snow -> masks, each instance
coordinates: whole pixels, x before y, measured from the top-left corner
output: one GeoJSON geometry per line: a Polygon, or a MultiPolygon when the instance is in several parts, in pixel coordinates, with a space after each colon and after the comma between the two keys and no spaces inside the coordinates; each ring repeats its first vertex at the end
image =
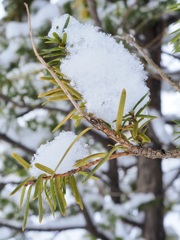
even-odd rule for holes
{"type": "Polygon", "coordinates": [[[6,38],[9,39],[21,36],[28,36],[28,24],[26,23],[24,23],[12,21],[8,23],[6,27],[6,38]],[[16,28],[16,32],[15,30],[16,28]]]}
{"type": "Polygon", "coordinates": [[[60,6],[63,6],[68,3],[73,2],[73,0],[51,0],[52,5],[53,4],[56,4],[60,6]]]}
{"type": "MultiPolygon", "coordinates": [[[[47,233],[49,232],[44,233],[40,232],[36,232],[34,235],[34,232],[28,232],[27,235],[29,238],[27,239],[35,239],[33,238],[47,240],[51,239],[56,240],[68,240],[72,239],[72,235],[73,236],[73,240],[84,240],[84,237],[87,232],[86,230],[82,229],[79,228],[79,229],[63,231],[59,232],[56,232],[52,237],[52,233],[47,233]]],[[[76,219],[75,221],[77,221],[76,219]]],[[[69,225],[68,223],[67,225],[69,225]]]]}
{"type": "Polygon", "coordinates": [[[5,10],[2,4],[2,1],[4,0],[0,0],[0,19],[4,17],[6,15],[5,10]]]}
{"type": "Polygon", "coordinates": [[[9,67],[11,63],[16,62],[18,60],[18,56],[17,51],[19,49],[21,42],[21,40],[13,39],[15,40],[10,43],[12,44],[9,44],[7,48],[0,54],[0,63],[1,67],[7,68],[9,67]]]}
{"type": "Polygon", "coordinates": [[[180,167],[180,162],[178,158],[171,158],[167,159],[163,159],[162,165],[162,169],[164,173],[166,173],[170,171],[175,169],[179,169],[180,167]]]}
{"type": "MultiPolygon", "coordinates": [[[[81,93],[86,104],[87,111],[94,114],[96,117],[103,118],[103,120],[114,126],[113,121],[116,119],[121,92],[125,87],[127,94],[127,98],[125,108],[125,114],[129,112],[139,100],[144,95],[149,91],[145,83],[147,77],[142,65],[138,59],[133,55],[130,54],[127,49],[125,49],[122,43],[117,43],[110,35],[100,32],[98,28],[88,24],[80,24],[77,20],[70,16],[70,21],[65,31],[67,34],[67,44],[66,46],[69,53],[67,57],[63,59],[60,68],[63,73],[71,80],[71,83],[75,89],[81,93]]],[[[61,17],[53,21],[51,30],[47,36],[52,37],[52,33],[55,32],[62,38],[62,30],[68,15],[66,14],[61,17]]],[[[139,107],[142,107],[143,104],[148,101],[149,97],[146,98],[139,107]]]]}
{"type": "Polygon", "coordinates": [[[140,223],[143,222],[144,216],[143,212],[138,212],[138,210],[136,208],[151,201],[155,199],[155,197],[153,193],[143,193],[139,192],[141,193],[133,193],[129,194],[129,200],[121,204],[114,204],[110,198],[110,200],[105,202],[104,206],[108,211],[108,209],[118,217],[120,216],[125,217],[129,219],[129,218],[135,221],[140,223]],[[138,220],[137,218],[138,215],[138,220]]]}
{"type": "MultiPolygon", "coordinates": [[[[52,141],[42,145],[39,147],[36,153],[32,158],[31,167],[29,171],[32,176],[37,177],[41,174],[43,173],[43,172],[35,167],[34,163],[39,163],[48,167],[54,170],[70,145],[74,140],[77,136],[72,132],[67,132],[63,131],[52,141]]],[[[81,159],[88,156],[89,151],[88,153],[87,145],[83,143],[80,140],[75,143],[66,156],[58,168],[56,172],[58,174],[64,173],[71,170],[75,168],[73,165],[75,164],[76,160],[81,159]]]]}
{"type": "Polygon", "coordinates": [[[172,142],[171,141],[169,134],[166,131],[165,127],[165,123],[164,119],[160,116],[159,112],[154,109],[149,109],[149,114],[153,116],[154,116],[158,117],[152,121],[151,122],[152,127],[154,131],[155,132],[157,137],[162,144],[165,145],[162,147],[164,147],[172,142]]]}
{"type": "Polygon", "coordinates": [[[120,157],[119,156],[118,161],[119,159],[118,164],[121,168],[122,167],[128,168],[129,167],[136,164],[137,162],[137,158],[133,156],[122,156],[124,157],[120,157]]]}
{"type": "Polygon", "coordinates": [[[153,193],[137,193],[133,194],[130,194],[131,199],[123,204],[125,210],[130,211],[131,211],[131,209],[135,208],[141,205],[149,202],[155,199],[155,197],[153,193]]]}
{"type": "MultiPolygon", "coordinates": [[[[41,1],[41,8],[35,15],[31,14],[31,18],[32,26],[33,30],[39,31],[39,29],[43,27],[44,24],[47,24],[47,21],[51,21],[49,20],[51,19],[56,16],[56,17],[59,16],[60,13],[58,9],[55,5],[50,4],[45,1],[43,6],[41,1]]],[[[11,22],[8,23],[6,27],[6,38],[9,39],[10,39],[22,36],[24,37],[29,36],[29,32],[28,23],[11,21],[11,22]]]]}
{"type": "Polygon", "coordinates": [[[115,234],[116,236],[123,239],[127,239],[127,231],[126,226],[127,228],[126,224],[119,220],[116,221],[115,234]]]}
{"type": "Polygon", "coordinates": [[[178,92],[169,92],[163,91],[161,92],[162,106],[162,111],[163,115],[176,115],[177,119],[180,115],[180,111],[178,107],[179,107],[178,104],[180,101],[180,93],[178,92]]]}
{"type": "MultiPolygon", "coordinates": [[[[155,199],[155,197],[153,193],[143,193],[139,192],[141,193],[133,193],[129,194],[129,200],[121,204],[113,204],[110,200],[107,204],[106,202],[106,207],[107,209],[111,209],[114,214],[118,216],[121,216],[128,217],[128,214],[134,209],[138,207],[143,204],[147,203],[155,199]]],[[[140,220],[140,218],[137,219],[140,220]]]]}
{"type": "Polygon", "coordinates": [[[39,63],[30,62],[18,68],[12,68],[14,69],[6,74],[8,75],[6,75],[8,79],[16,79],[21,77],[23,76],[21,75],[25,75],[23,77],[25,77],[25,76],[33,73],[38,72],[44,69],[44,67],[39,63]]]}
{"type": "Polygon", "coordinates": [[[163,174],[163,183],[165,187],[169,185],[169,183],[172,183],[170,182],[174,179],[175,175],[177,179],[178,177],[177,176],[178,172],[180,177],[180,172],[179,174],[180,168],[180,163],[178,167],[167,172],[163,174]]]}
{"type": "MultiPolygon", "coordinates": [[[[29,30],[27,22],[19,22],[11,21],[7,23],[6,22],[5,35],[6,39],[7,38],[8,42],[8,46],[0,55],[0,65],[5,68],[9,68],[10,64],[17,61],[19,57],[19,55],[17,51],[21,46],[21,45],[25,44],[27,45],[22,38],[28,38],[28,42],[29,40],[29,30]]],[[[46,2],[47,1],[42,1],[41,2],[40,8],[41,7],[35,14],[31,13],[31,19],[33,32],[35,33],[44,27],[44,25],[54,17],[58,17],[60,13],[59,10],[56,6],[46,2]]],[[[36,1],[32,4],[37,5],[40,1],[36,1]]],[[[36,38],[35,41],[36,43],[36,38]]]]}
{"type": "Polygon", "coordinates": [[[6,239],[10,239],[11,235],[11,231],[7,228],[3,227],[1,227],[1,235],[0,240],[6,239]]]}
{"type": "Polygon", "coordinates": [[[180,236],[180,227],[179,229],[180,223],[180,215],[178,211],[176,212],[170,212],[166,214],[164,221],[165,228],[169,230],[170,227],[171,229],[171,235],[172,233],[173,231],[173,235],[177,236],[176,237],[180,236]]]}
{"type": "MultiPolygon", "coordinates": [[[[28,122],[27,116],[24,116],[14,121],[4,117],[4,121],[6,121],[3,126],[4,126],[1,132],[5,134],[10,138],[15,141],[22,144],[31,149],[37,149],[37,148],[44,138],[45,139],[52,137],[52,134],[49,129],[42,126],[37,126],[36,131],[31,130],[33,129],[27,128],[27,120],[28,122]]],[[[39,112],[33,115],[35,116],[39,123],[44,121],[44,119],[49,117],[48,113],[45,110],[43,115],[41,112],[43,111],[34,110],[33,112],[39,112]]],[[[51,120],[47,119],[47,123],[51,120]]],[[[11,147],[11,151],[12,153],[12,149],[11,147]]]]}
{"type": "MultiPolygon", "coordinates": [[[[80,213],[73,216],[65,217],[57,220],[52,218],[50,222],[47,218],[47,222],[41,226],[44,228],[44,229],[48,227],[53,229],[54,228],[58,228],[58,227],[62,228],[66,228],[68,225],[72,227],[72,228],[74,227],[81,228],[85,226],[86,226],[85,220],[82,214],[80,213]]],[[[39,227],[37,223],[37,228],[39,227]]]]}
{"type": "MultiPolygon", "coordinates": [[[[143,212],[139,212],[136,208],[151,201],[155,199],[155,197],[153,193],[134,193],[129,195],[130,199],[127,201],[121,204],[114,204],[112,201],[112,200],[105,202],[104,207],[105,210],[109,210],[117,217],[124,217],[131,220],[141,223],[144,221],[144,214],[143,212]]],[[[103,222],[105,221],[103,217],[103,222]]]]}
{"type": "MultiPolygon", "coordinates": [[[[80,228],[84,228],[86,225],[84,218],[82,214],[76,214],[75,216],[71,216],[62,218],[57,220],[50,217],[48,218],[46,223],[42,224],[41,225],[41,229],[43,229],[46,231],[47,228],[52,230],[55,229],[55,230],[59,228],[60,230],[67,227],[68,226],[80,228]],[[49,220],[50,218],[50,222],[49,220]]],[[[39,229],[39,225],[38,223],[36,224],[29,221],[27,225],[27,228],[30,228],[39,229]]],[[[12,220],[8,222],[8,224],[10,224],[17,227],[18,228],[22,228],[21,223],[17,223],[19,222],[12,220]]],[[[5,220],[1,220],[0,223],[7,223],[5,220]]]]}
{"type": "MultiPolygon", "coordinates": [[[[168,71],[172,72],[174,71],[179,70],[179,59],[174,58],[173,55],[171,56],[167,55],[169,54],[162,53],[161,58],[162,67],[164,67],[168,69],[168,71]]],[[[167,53],[172,54],[173,51],[173,45],[169,43],[167,44],[166,45],[162,47],[162,51],[167,52],[167,53]]],[[[170,34],[170,32],[173,32],[173,28],[172,27],[169,33],[170,34]]],[[[170,39],[168,39],[169,42],[171,38],[172,40],[172,36],[170,35],[170,39]]],[[[180,23],[179,26],[180,28],[180,23]]],[[[176,28],[177,30],[177,25],[176,28]]]]}
{"type": "Polygon", "coordinates": [[[141,230],[139,228],[135,227],[132,228],[132,227],[126,224],[122,221],[120,220],[116,220],[115,232],[115,236],[120,239],[127,240],[135,240],[133,239],[139,240],[143,240],[145,239],[138,237],[142,235],[141,232],[141,230]]]}

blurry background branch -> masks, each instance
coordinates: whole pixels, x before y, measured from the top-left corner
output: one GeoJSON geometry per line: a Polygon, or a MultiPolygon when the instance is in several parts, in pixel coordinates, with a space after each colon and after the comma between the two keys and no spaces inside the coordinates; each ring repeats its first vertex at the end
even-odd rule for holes
{"type": "Polygon", "coordinates": [[[23,150],[27,153],[31,155],[33,155],[35,152],[35,150],[29,148],[21,143],[14,140],[5,134],[1,133],[0,134],[0,140],[2,140],[8,143],[9,143],[15,147],[17,147],[23,150]]]}
{"type": "Polygon", "coordinates": [[[176,90],[180,92],[180,81],[177,83],[169,76],[163,71],[162,70],[153,60],[149,57],[147,52],[145,52],[145,49],[140,46],[135,40],[132,36],[127,34],[126,36],[115,36],[116,39],[119,39],[127,41],[127,43],[131,45],[132,44],[145,59],[150,66],[154,67],[154,68],[157,72],[162,78],[162,79],[166,81],[176,90]]]}
{"type": "Polygon", "coordinates": [[[95,0],[86,0],[90,14],[92,18],[95,22],[95,26],[96,25],[101,28],[101,22],[98,16],[96,2],[95,0]]]}

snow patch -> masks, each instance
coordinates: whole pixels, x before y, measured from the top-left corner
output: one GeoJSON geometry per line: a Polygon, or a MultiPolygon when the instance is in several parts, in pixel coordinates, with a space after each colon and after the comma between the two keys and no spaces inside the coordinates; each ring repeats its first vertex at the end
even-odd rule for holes
{"type": "Polygon", "coordinates": [[[164,119],[160,116],[159,112],[154,109],[149,109],[149,114],[153,116],[157,116],[157,118],[152,121],[151,120],[152,127],[154,131],[156,134],[156,135],[161,143],[166,146],[167,145],[171,143],[171,140],[168,133],[166,131],[165,127],[165,123],[164,119]]]}
{"type": "MultiPolygon", "coordinates": [[[[71,80],[71,83],[74,88],[81,93],[86,104],[87,111],[94,114],[97,117],[101,118],[113,126],[114,126],[113,121],[117,118],[117,114],[120,96],[123,89],[125,88],[127,93],[127,98],[125,108],[125,114],[132,110],[132,109],[142,96],[146,94],[148,91],[145,81],[147,77],[142,64],[140,62],[135,56],[129,53],[127,49],[125,49],[122,43],[117,43],[111,36],[99,31],[98,28],[88,24],[80,24],[77,20],[70,16],[70,21],[66,29],[64,30],[67,34],[67,42],[66,46],[69,53],[67,57],[63,59],[60,67],[62,72],[71,80]]],[[[67,13],[61,17],[53,21],[51,30],[48,35],[51,38],[54,31],[62,38],[62,31],[68,16],[67,13]]],[[[139,107],[142,107],[143,104],[149,100],[148,95],[139,107]]]]}
{"type": "MultiPolygon", "coordinates": [[[[74,140],[77,136],[72,132],[65,132],[63,131],[52,141],[42,145],[39,147],[35,155],[33,156],[31,164],[30,173],[32,176],[37,177],[41,174],[43,174],[43,172],[34,166],[37,162],[48,167],[54,170],[57,166],[59,162],[70,145],[74,140]]],[[[76,160],[81,159],[88,156],[89,152],[88,153],[87,145],[83,143],[80,140],[75,143],[66,156],[56,171],[57,174],[61,174],[71,170],[75,168],[73,165],[75,164],[76,160]]]]}

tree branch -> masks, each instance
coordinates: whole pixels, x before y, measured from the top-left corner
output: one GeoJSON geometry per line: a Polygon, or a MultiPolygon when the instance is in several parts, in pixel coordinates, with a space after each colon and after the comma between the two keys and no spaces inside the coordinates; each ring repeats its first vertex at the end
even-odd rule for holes
{"type": "Polygon", "coordinates": [[[165,33],[165,29],[163,29],[162,32],[161,32],[148,43],[143,47],[146,49],[157,49],[155,48],[159,47],[160,42],[161,44],[161,39],[162,39],[165,33]]]}
{"type": "Polygon", "coordinates": [[[176,179],[180,176],[180,168],[178,172],[177,170],[177,172],[171,180],[165,187],[164,191],[167,191],[170,186],[171,188],[171,186],[176,179]]]}
{"type": "MultiPolygon", "coordinates": [[[[84,171],[84,170],[89,168],[94,165],[98,164],[99,162],[103,160],[103,158],[101,158],[96,160],[95,160],[83,165],[83,166],[78,167],[69,171],[65,173],[59,174],[55,174],[54,173],[53,178],[59,177],[70,176],[71,176],[79,172],[84,171]]],[[[121,153],[116,153],[110,156],[108,160],[112,160],[119,157],[132,155],[131,153],[127,152],[119,152],[121,153]]],[[[36,182],[36,178],[35,180],[31,180],[26,183],[25,186],[32,185],[36,182]]],[[[43,179],[51,179],[52,177],[53,176],[44,176],[43,179]]]]}
{"type": "Polygon", "coordinates": [[[119,39],[127,41],[128,43],[133,45],[138,51],[145,59],[149,65],[153,66],[154,68],[162,78],[168,82],[173,88],[180,92],[180,80],[179,83],[174,82],[172,78],[162,71],[162,69],[152,60],[141,46],[137,44],[135,40],[131,35],[127,34],[127,35],[124,36],[126,37],[120,36],[115,36],[116,39],[119,39]]]}
{"type": "Polygon", "coordinates": [[[9,137],[5,134],[0,133],[0,139],[6,142],[11,144],[12,145],[21,149],[31,155],[33,155],[35,152],[36,151],[32,149],[27,147],[27,146],[24,145],[18,142],[17,142],[11,138],[9,137]]]}
{"type": "Polygon", "coordinates": [[[95,226],[92,220],[87,208],[86,207],[84,201],[83,204],[83,214],[85,218],[87,225],[87,230],[97,238],[100,239],[98,238],[105,240],[111,240],[108,237],[101,232],[99,232],[97,226],[95,226]]]}
{"type": "Polygon", "coordinates": [[[97,8],[95,0],[86,0],[89,10],[90,16],[91,14],[92,19],[94,19],[95,23],[98,27],[101,27],[101,22],[98,16],[97,12],[97,8]]]}
{"type": "Polygon", "coordinates": [[[59,112],[65,115],[66,115],[70,112],[68,111],[54,107],[44,106],[42,106],[42,102],[41,104],[39,104],[35,106],[30,106],[29,104],[29,108],[25,111],[23,113],[19,114],[15,117],[18,117],[16,118],[21,117],[34,110],[39,109],[45,109],[49,111],[54,111],[59,112]]]}
{"type": "MultiPolygon", "coordinates": [[[[43,228],[43,224],[42,226],[38,227],[40,226],[28,226],[26,227],[25,232],[32,231],[47,232],[56,231],[60,231],[58,232],[62,231],[76,229],[86,229],[86,227],[84,226],[80,227],[79,225],[76,226],[72,225],[74,226],[60,227],[48,227],[46,224],[43,228]]],[[[0,222],[0,227],[5,227],[9,228],[22,232],[22,227],[16,224],[9,223],[5,222],[0,222]]]]}
{"type": "Polygon", "coordinates": [[[161,52],[163,53],[177,59],[180,60],[180,56],[172,54],[168,52],[164,51],[161,52]]]}
{"type": "Polygon", "coordinates": [[[9,102],[16,106],[21,108],[24,107],[23,105],[18,102],[15,101],[11,98],[1,93],[0,94],[0,98],[6,102],[9,102]]]}
{"type": "Polygon", "coordinates": [[[126,223],[130,225],[138,227],[142,229],[143,227],[143,223],[140,223],[133,220],[125,217],[121,217],[121,220],[126,223]]]}
{"type": "Polygon", "coordinates": [[[140,0],[135,0],[135,1],[132,5],[128,7],[128,9],[126,13],[122,18],[120,23],[119,24],[117,28],[117,30],[122,27],[123,27],[124,23],[125,23],[132,12],[134,11],[135,7],[137,7],[138,1],[140,0]]]}
{"type": "Polygon", "coordinates": [[[143,147],[137,146],[132,144],[126,140],[122,139],[113,129],[109,129],[104,122],[100,119],[93,117],[91,117],[90,121],[93,126],[97,129],[105,133],[109,138],[114,140],[117,144],[118,143],[126,149],[131,155],[147,157],[147,158],[156,159],[161,158],[159,159],[172,158],[180,158],[180,150],[177,149],[165,151],[166,150],[154,150],[150,148],[143,147]]]}
{"type": "Polygon", "coordinates": [[[35,110],[36,109],[46,109],[50,111],[53,111],[60,112],[66,115],[67,113],[68,115],[68,111],[54,107],[46,106],[42,106],[43,102],[36,105],[31,105],[23,103],[20,103],[15,101],[9,97],[3,94],[0,94],[0,98],[6,102],[10,102],[11,103],[15,106],[19,107],[20,108],[27,108],[27,110],[25,112],[21,113],[16,116],[18,119],[18,117],[22,117],[23,116],[31,111],[35,110]]]}

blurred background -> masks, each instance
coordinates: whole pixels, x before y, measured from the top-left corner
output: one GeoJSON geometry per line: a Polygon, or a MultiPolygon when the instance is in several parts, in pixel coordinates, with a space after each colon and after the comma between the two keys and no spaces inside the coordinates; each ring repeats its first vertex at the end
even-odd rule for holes
{"type": "MultiPolygon", "coordinates": [[[[59,132],[52,133],[52,129],[72,110],[72,106],[65,101],[61,102],[48,103],[42,106],[44,99],[38,99],[38,95],[44,91],[53,88],[49,83],[40,79],[45,71],[44,67],[38,62],[32,50],[29,37],[27,19],[24,5],[22,0],[0,0],[0,7],[0,157],[0,239],[29,240],[33,239],[54,240],[140,240],[180,240],[180,159],[155,160],[132,157],[124,157],[110,161],[104,165],[97,171],[98,181],[91,180],[82,185],[82,178],[78,177],[79,186],[84,204],[84,211],[81,211],[72,198],[69,190],[67,194],[68,209],[66,217],[61,216],[58,211],[54,219],[44,201],[45,215],[42,224],[38,222],[38,211],[36,202],[31,203],[27,227],[24,233],[21,229],[24,209],[19,210],[19,193],[10,198],[9,194],[28,174],[23,168],[16,163],[11,156],[11,152],[16,152],[30,162],[33,155],[41,144],[53,139],[59,132]]],[[[173,54],[173,47],[168,43],[172,37],[170,33],[179,27],[173,24],[179,19],[180,11],[168,12],[166,7],[178,1],[168,0],[125,0],[121,1],[111,0],[27,0],[30,9],[35,43],[39,51],[46,47],[40,37],[47,36],[53,18],[67,13],[77,18],[80,22],[93,24],[101,28],[105,32],[114,36],[130,33],[145,50],[154,61],[158,65],[175,81],[179,82],[180,70],[180,53],[173,54]]],[[[145,61],[133,47],[124,42],[125,47],[131,52],[139,57],[143,63],[148,74],[148,79],[147,83],[150,89],[152,99],[149,108],[149,113],[159,117],[149,125],[148,133],[152,141],[150,147],[164,150],[177,148],[178,141],[173,141],[177,136],[173,133],[178,130],[173,120],[180,120],[180,94],[161,78],[152,67],[148,65],[145,61]]],[[[84,140],[91,146],[92,152],[106,150],[111,141],[96,131],[90,131],[84,140]]],[[[61,130],[73,130],[78,133],[87,126],[85,121],[75,129],[72,122],[68,122],[61,130]]]]}

